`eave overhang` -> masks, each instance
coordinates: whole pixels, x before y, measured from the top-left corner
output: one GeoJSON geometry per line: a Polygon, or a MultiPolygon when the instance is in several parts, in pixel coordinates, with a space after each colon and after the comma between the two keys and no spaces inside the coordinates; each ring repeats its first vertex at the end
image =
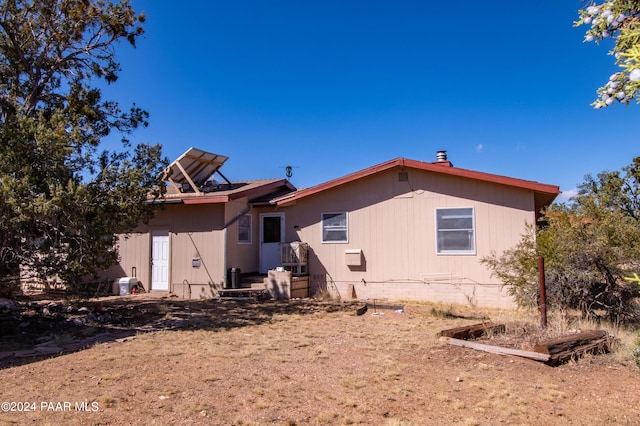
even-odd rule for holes
{"type": "Polygon", "coordinates": [[[471,179],[533,191],[534,195],[536,212],[549,205],[561,193],[558,186],[520,179],[453,167],[449,161],[430,163],[402,158],[398,158],[356,172],[312,187],[299,190],[273,200],[272,203],[281,206],[290,205],[303,198],[343,185],[396,167],[401,169],[408,168],[471,179]]]}

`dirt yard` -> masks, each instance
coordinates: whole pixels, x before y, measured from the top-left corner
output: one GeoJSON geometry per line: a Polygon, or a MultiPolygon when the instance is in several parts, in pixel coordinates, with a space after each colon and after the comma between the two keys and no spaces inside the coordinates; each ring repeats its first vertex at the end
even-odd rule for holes
{"type": "Polygon", "coordinates": [[[0,337],[0,364],[1,402],[0,424],[165,425],[339,425],[348,424],[403,425],[444,424],[479,425],[515,424],[534,425],[640,424],[640,373],[625,353],[591,356],[555,368],[523,358],[497,355],[449,345],[438,341],[438,331],[487,319],[507,324],[507,335],[493,337],[491,344],[515,345],[524,350],[535,340],[533,327],[512,317],[517,314],[419,304],[378,303],[362,316],[354,315],[359,304],[305,300],[288,302],[218,301],[190,302],[139,295],[95,301],[22,302],[23,314],[17,337],[0,337]]]}

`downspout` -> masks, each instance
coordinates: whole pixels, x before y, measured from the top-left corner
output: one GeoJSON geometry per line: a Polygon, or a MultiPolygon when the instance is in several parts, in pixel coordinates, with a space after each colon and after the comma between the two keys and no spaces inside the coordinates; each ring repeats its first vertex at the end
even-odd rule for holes
{"type": "Polygon", "coordinates": [[[227,276],[227,229],[226,225],[223,229],[223,289],[228,287],[227,286],[227,282],[226,284],[227,276]]]}
{"type": "Polygon", "coordinates": [[[227,257],[227,241],[228,243],[227,233],[228,227],[239,220],[241,216],[242,216],[250,211],[252,207],[251,205],[247,205],[243,210],[237,213],[236,217],[232,219],[224,225],[223,230],[223,275],[223,283],[226,283],[227,275],[228,264],[227,257]]]}

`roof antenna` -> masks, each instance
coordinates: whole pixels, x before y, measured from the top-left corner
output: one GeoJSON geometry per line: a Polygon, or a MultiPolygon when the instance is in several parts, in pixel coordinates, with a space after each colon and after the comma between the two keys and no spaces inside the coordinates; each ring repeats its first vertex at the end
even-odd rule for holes
{"type": "Polygon", "coordinates": [[[290,179],[293,175],[293,168],[297,168],[297,166],[295,166],[287,165],[287,166],[283,168],[285,168],[285,173],[287,178],[290,179]]]}

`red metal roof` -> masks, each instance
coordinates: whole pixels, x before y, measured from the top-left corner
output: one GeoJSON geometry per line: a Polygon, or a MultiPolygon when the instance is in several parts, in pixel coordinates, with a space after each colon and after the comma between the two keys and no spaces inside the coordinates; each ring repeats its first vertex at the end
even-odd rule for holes
{"type": "Polygon", "coordinates": [[[379,164],[315,186],[299,190],[273,200],[276,205],[286,205],[300,199],[383,171],[393,168],[410,168],[493,183],[534,191],[535,196],[536,211],[552,203],[555,198],[561,193],[558,186],[481,172],[453,167],[449,161],[431,163],[401,158],[397,158],[387,162],[379,164]]]}

